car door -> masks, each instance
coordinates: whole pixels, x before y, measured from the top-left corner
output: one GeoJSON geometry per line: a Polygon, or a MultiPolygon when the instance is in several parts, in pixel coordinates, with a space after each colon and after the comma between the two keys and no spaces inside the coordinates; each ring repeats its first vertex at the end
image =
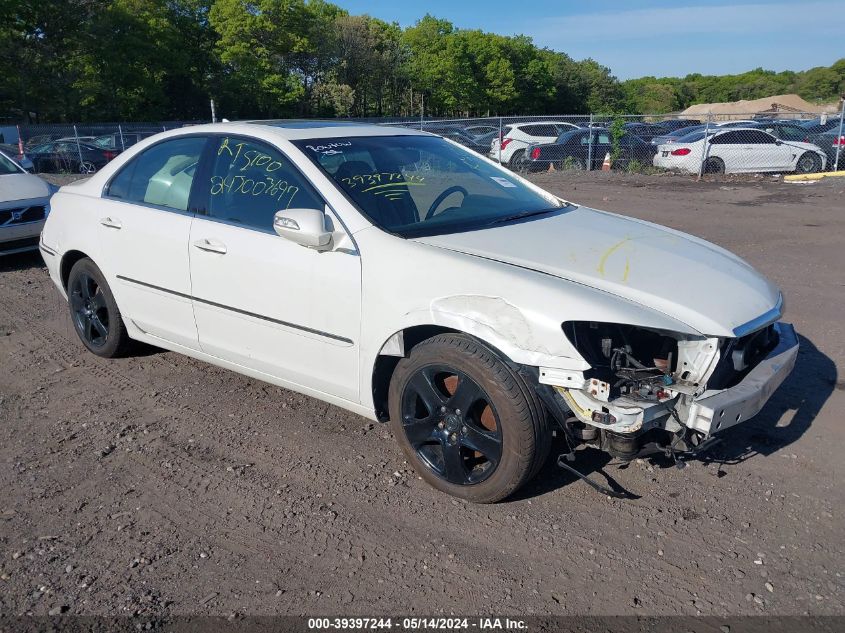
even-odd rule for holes
{"type": "Polygon", "coordinates": [[[744,146],[749,152],[747,164],[751,171],[771,171],[789,169],[797,156],[797,151],[794,146],[780,142],[772,135],[761,130],[740,130],[739,133],[743,135],[744,146]]]}
{"type": "Polygon", "coordinates": [[[152,146],[130,160],[108,183],[99,208],[99,234],[104,263],[97,262],[107,276],[123,315],[146,333],[191,349],[198,349],[198,340],[191,299],[191,285],[189,269],[188,243],[193,215],[189,201],[199,161],[209,137],[193,135],[163,141],[152,146]]]}
{"type": "MultiPolygon", "coordinates": [[[[361,269],[359,256],[348,235],[344,248],[336,240],[333,247],[318,251],[295,243],[277,235],[272,227],[275,212],[289,208],[328,209],[320,194],[279,149],[258,140],[230,136],[217,138],[210,152],[209,168],[202,184],[203,202],[191,229],[189,247],[195,316],[203,352],[291,383],[354,401],[359,400],[358,359],[360,324],[361,269]]],[[[325,220],[342,236],[342,225],[330,212],[325,220]]]]}
{"type": "Polygon", "coordinates": [[[753,165],[754,159],[751,153],[751,147],[745,140],[741,132],[737,131],[728,131],[730,132],[719,133],[710,138],[707,150],[707,157],[716,157],[723,161],[726,173],[733,173],[745,171],[754,171],[753,165]]]}

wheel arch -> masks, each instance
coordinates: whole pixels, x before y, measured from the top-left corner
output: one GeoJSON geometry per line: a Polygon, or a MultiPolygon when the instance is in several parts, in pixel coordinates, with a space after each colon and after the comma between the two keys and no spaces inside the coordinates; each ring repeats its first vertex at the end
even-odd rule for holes
{"type": "Polygon", "coordinates": [[[79,250],[68,250],[62,257],[59,270],[62,288],[66,290],[68,284],[70,272],[75,264],[82,259],[87,258],[91,259],[87,254],[79,250]]]}
{"type": "Polygon", "coordinates": [[[462,334],[471,337],[488,348],[506,362],[511,360],[498,346],[472,332],[468,332],[457,328],[431,324],[423,324],[406,327],[396,332],[385,341],[374,361],[371,377],[371,386],[374,409],[377,419],[383,423],[389,420],[388,405],[388,395],[390,383],[394,372],[400,360],[408,357],[412,349],[424,341],[441,334],[462,334]]]}

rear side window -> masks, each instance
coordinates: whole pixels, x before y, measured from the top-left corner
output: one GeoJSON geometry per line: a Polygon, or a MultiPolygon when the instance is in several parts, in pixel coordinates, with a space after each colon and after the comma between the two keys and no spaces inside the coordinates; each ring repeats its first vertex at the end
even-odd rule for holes
{"type": "Polygon", "coordinates": [[[776,140],[775,138],[765,132],[752,130],[744,130],[737,133],[741,134],[745,143],[758,144],[774,144],[776,140]]]}
{"type": "Polygon", "coordinates": [[[289,159],[277,149],[264,143],[250,139],[234,137],[222,137],[214,154],[214,162],[208,186],[208,217],[245,227],[273,233],[273,218],[276,212],[290,208],[306,208],[324,210],[325,203],[289,159]]]}
{"type": "Polygon", "coordinates": [[[131,160],[110,183],[107,192],[107,196],[131,202],[149,204],[187,212],[191,188],[199,160],[206,141],[206,137],[185,137],[165,141],[150,148],[131,160]]]}
{"type": "Polygon", "coordinates": [[[737,132],[730,132],[717,135],[710,140],[711,144],[738,144],[746,142],[743,138],[741,133],[737,132]]]}

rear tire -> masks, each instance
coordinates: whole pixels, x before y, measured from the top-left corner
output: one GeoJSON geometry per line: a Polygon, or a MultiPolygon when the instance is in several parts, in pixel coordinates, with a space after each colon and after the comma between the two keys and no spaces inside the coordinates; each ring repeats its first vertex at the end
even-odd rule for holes
{"type": "Polygon", "coordinates": [[[442,334],[418,344],[407,358],[400,360],[392,377],[389,390],[390,425],[393,433],[408,459],[423,479],[435,488],[451,495],[477,503],[493,503],[508,497],[533,477],[546,461],[550,447],[551,435],[545,410],[534,391],[519,374],[492,350],[470,336],[459,334],[442,334]]]}
{"type": "Polygon", "coordinates": [[[67,286],[68,302],[74,328],[82,343],[89,351],[101,357],[112,358],[124,355],[131,349],[131,342],[113,295],[101,271],[88,257],[75,262],[70,272],[67,286]]]}
{"type": "Polygon", "coordinates": [[[711,157],[706,160],[704,168],[704,173],[711,174],[725,174],[725,165],[723,161],[719,158],[715,157],[711,157]]]}
{"type": "Polygon", "coordinates": [[[515,172],[522,172],[527,168],[526,163],[524,150],[517,150],[511,157],[510,161],[508,163],[508,168],[515,172]]]}
{"type": "Polygon", "coordinates": [[[821,160],[819,156],[811,152],[806,152],[800,156],[796,164],[795,173],[804,174],[811,173],[815,173],[821,170],[821,160]]]}
{"type": "Polygon", "coordinates": [[[79,166],[79,173],[84,174],[91,174],[96,173],[97,169],[96,165],[90,161],[82,161],[79,166]]]}

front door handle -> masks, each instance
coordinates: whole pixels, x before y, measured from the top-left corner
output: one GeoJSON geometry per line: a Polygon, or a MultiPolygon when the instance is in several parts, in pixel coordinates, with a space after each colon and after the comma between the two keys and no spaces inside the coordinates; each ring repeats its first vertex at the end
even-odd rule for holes
{"type": "Polygon", "coordinates": [[[226,245],[221,242],[214,240],[206,239],[197,240],[193,242],[193,246],[201,250],[221,254],[225,254],[227,251],[226,245]]]}
{"type": "Polygon", "coordinates": [[[115,229],[122,229],[122,224],[119,220],[109,217],[105,217],[100,219],[100,224],[107,227],[115,229]]]}

